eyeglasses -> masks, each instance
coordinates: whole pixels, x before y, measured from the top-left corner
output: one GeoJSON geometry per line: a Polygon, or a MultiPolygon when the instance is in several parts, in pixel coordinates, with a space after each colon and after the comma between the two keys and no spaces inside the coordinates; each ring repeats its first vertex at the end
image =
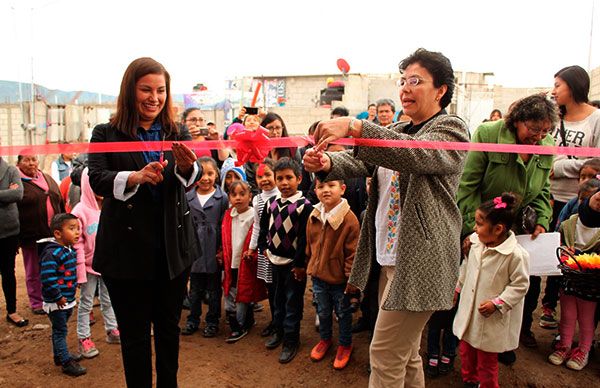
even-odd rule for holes
{"type": "Polygon", "coordinates": [[[544,137],[551,131],[551,128],[544,128],[538,127],[536,128],[531,126],[525,122],[523,124],[527,129],[530,134],[534,135],[538,135],[541,134],[543,138],[544,137]]]}
{"type": "Polygon", "coordinates": [[[411,87],[415,87],[421,83],[426,82],[427,82],[427,80],[420,78],[416,76],[410,76],[412,77],[405,78],[403,77],[399,79],[396,83],[398,87],[403,87],[407,85],[411,87]]]}
{"type": "Polygon", "coordinates": [[[192,118],[188,118],[187,117],[186,122],[199,123],[203,122],[206,120],[203,118],[198,118],[194,117],[192,118]]]}
{"type": "Polygon", "coordinates": [[[281,126],[268,126],[265,128],[271,132],[277,132],[282,131],[283,127],[281,126]]]}

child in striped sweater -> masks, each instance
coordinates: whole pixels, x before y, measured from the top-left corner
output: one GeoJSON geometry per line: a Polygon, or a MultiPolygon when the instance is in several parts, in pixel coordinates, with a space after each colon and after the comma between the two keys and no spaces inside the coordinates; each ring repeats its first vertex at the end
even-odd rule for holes
{"type": "Polygon", "coordinates": [[[55,365],[61,365],[63,373],[73,376],[79,376],[86,373],[86,369],[80,366],[77,362],[80,357],[73,356],[69,353],[66,340],[67,334],[67,323],[76,304],[75,296],[77,287],[76,253],[72,246],[79,241],[80,233],[80,227],[77,217],[71,214],[61,213],[55,215],[52,219],[50,226],[55,239],[45,239],[39,241],[41,277],[43,302],[43,309],[47,313],[52,325],[52,340],[55,365]]]}

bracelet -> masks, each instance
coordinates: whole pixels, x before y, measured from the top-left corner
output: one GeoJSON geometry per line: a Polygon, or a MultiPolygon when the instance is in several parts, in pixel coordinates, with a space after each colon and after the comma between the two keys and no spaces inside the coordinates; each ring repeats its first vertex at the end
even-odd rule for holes
{"type": "Polygon", "coordinates": [[[356,118],[352,118],[349,123],[348,126],[348,135],[352,135],[352,133],[354,130],[354,125],[358,120],[356,118]]]}

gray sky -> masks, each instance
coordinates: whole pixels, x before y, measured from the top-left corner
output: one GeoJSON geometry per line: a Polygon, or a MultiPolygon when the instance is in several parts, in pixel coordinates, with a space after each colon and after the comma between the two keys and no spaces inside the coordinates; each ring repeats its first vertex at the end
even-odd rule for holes
{"type": "MultiPolygon", "coordinates": [[[[221,0],[195,1],[171,0],[0,0],[0,32],[3,54],[0,63],[0,79],[30,81],[32,55],[34,81],[50,88],[99,92],[116,95],[125,67],[136,57],[150,56],[163,63],[172,76],[172,93],[188,93],[197,82],[204,82],[214,91],[223,88],[224,80],[246,75],[273,75],[337,73],[336,60],[341,57],[349,61],[351,72],[370,73],[397,72],[397,63],[417,47],[443,52],[452,62],[455,70],[490,72],[496,73],[496,83],[506,86],[549,86],[553,83],[552,75],[562,67],[575,64],[588,68],[592,0],[500,1],[339,1],[317,0],[287,1],[257,0],[253,1],[221,0]]],[[[594,42],[600,38],[600,2],[595,1],[594,42]]],[[[591,56],[592,68],[600,66],[600,49],[596,49],[591,56]]]]}

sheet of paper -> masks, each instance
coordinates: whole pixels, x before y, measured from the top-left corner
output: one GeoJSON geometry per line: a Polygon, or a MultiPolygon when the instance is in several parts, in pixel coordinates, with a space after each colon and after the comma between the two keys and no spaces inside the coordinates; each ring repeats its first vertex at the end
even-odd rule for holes
{"type": "Polygon", "coordinates": [[[550,233],[541,233],[535,240],[531,240],[531,235],[520,235],[516,236],[519,243],[530,255],[530,275],[546,276],[549,275],[561,275],[561,271],[557,268],[558,262],[556,254],[556,250],[560,245],[560,233],[556,232],[550,233]]]}

